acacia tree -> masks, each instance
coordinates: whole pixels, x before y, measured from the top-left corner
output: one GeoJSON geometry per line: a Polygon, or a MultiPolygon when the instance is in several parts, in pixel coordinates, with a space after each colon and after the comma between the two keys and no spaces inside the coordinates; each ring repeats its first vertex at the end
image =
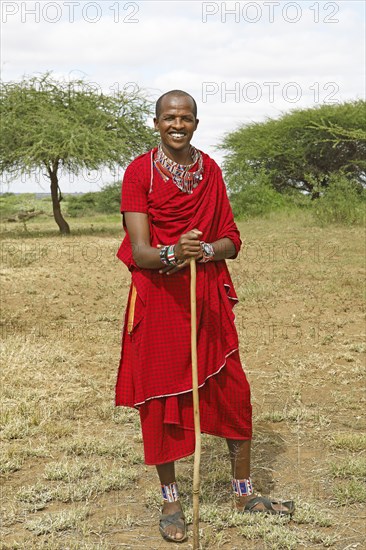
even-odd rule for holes
{"type": "Polygon", "coordinates": [[[313,199],[319,197],[321,189],[327,187],[331,174],[341,172],[358,181],[360,186],[365,182],[366,170],[366,102],[362,100],[352,102],[330,105],[325,104],[313,108],[292,111],[283,115],[278,119],[268,119],[264,122],[255,122],[241,127],[225,136],[219,148],[227,150],[224,162],[224,170],[230,191],[239,192],[246,185],[252,183],[258,174],[265,177],[277,191],[282,192],[289,188],[309,193],[313,199]]]}
{"type": "Polygon", "coordinates": [[[153,131],[146,125],[146,118],[151,112],[151,103],[145,98],[140,89],[128,94],[122,91],[109,95],[103,93],[93,85],[83,80],[60,81],[53,78],[49,72],[44,75],[26,78],[19,82],[1,83],[0,113],[1,117],[0,159],[0,173],[9,175],[12,180],[25,174],[30,175],[37,170],[43,170],[50,181],[50,186],[54,217],[62,234],[68,234],[70,229],[61,212],[61,204],[62,196],[59,183],[60,172],[79,175],[82,170],[97,170],[105,167],[113,170],[118,166],[124,166],[135,156],[143,152],[153,144],[153,131]]]}

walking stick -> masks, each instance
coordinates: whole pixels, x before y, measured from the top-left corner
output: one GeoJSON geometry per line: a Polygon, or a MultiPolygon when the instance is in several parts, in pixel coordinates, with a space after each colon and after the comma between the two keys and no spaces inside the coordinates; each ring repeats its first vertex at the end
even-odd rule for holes
{"type": "Polygon", "coordinates": [[[198,385],[197,356],[197,339],[196,306],[196,263],[194,258],[191,258],[190,263],[190,275],[191,273],[190,290],[191,318],[191,347],[192,369],[192,381],[193,403],[195,438],[194,468],[193,479],[193,550],[199,550],[199,502],[200,480],[201,439],[199,402],[198,385]]]}

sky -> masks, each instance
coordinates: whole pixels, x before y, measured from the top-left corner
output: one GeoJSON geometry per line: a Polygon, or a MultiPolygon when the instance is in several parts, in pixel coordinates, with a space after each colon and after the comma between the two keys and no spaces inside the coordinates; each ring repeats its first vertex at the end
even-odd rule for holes
{"type": "MultiPolygon", "coordinates": [[[[22,77],[52,71],[55,77],[65,79],[84,78],[105,92],[120,89],[128,91],[138,86],[153,100],[170,89],[184,89],[196,98],[200,123],[191,143],[222,163],[224,153],[216,148],[224,135],[244,124],[278,117],[290,110],[365,98],[365,14],[366,2],[349,0],[327,1],[266,1],[224,2],[152,0],[140,1],[11,1],[1,0],[1,77],[3,81],[19,81],[22,77]]],[[[100,171],[75,177],[64,174],[61,179],[62,192],[96,191],[114,178],[107,171],[100,171]]],[[[49,182],[40,173],[29,178],[21,178],[11,182],[4,176],[0,191],[25,192],[48,192],[49,182]]]]}

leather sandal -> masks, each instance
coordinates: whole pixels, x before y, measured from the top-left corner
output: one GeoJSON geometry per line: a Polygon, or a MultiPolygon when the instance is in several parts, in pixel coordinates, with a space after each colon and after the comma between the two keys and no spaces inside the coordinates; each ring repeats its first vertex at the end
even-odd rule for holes
{"type": "Polygon", "coordinates": [[[271,500],[265,497],[261,496],[256,496],[248,501],[244,507],[243,512],[250,513],[265,513],[275,515],[288,516],[292,516],[295,510],[295,506],[294,501],[287,501],[271,500]],[[287,509],[278,510],[272,506],[277,504],[279,504],[287,509]],[[263,504],[266,509],[255,509],[256,504],[263,504]]]}
{"type": "Polygon", "coordinates": [[[159,520],[159,529],[161,534],[163,538],[167,541],[178,543],[183,542],[187,539],[187,532],[184,514],[182,511],[178,511],[173,514],[162,514],[159,520]],[[169,525],[173,525],[183,533],[182,539],[177,539],[174,537],[169,535],[165,532],[165,528],[169,526],[169,525]]]}

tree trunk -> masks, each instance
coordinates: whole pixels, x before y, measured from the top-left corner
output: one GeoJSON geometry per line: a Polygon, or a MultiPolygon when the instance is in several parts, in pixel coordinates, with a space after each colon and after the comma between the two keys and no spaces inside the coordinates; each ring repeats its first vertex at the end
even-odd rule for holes
{"type": "Polygon", "coordinates": [[[49,176],[51,181],[51,185],[50,185],[53,210],[54,219],[59,227],[61,234],[66,235],[70,234],[70,228],[68,224],[62,215],[61,210],[60,202],[58,181],[57,172],[57,167],[56,170],[49,170],[49,176]]]}

